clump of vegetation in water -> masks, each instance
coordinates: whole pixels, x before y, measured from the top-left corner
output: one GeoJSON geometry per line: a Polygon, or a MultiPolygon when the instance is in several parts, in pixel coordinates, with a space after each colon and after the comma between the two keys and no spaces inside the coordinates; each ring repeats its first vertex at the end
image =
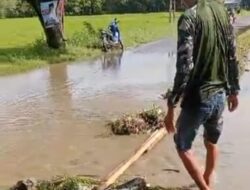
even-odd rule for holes
{"type": "Polygon", "coordinates": [[[33,179],[29,179],[20,181],[13,187],[12,186],[11,190],[91,190],[98,186],[101,182],[97,180],[92,178],[86,177],[77,176],[75,177],[68,177],[64,176],[66,177],[57,177],[50,180],[43,180],[37,181],[33,179]]]}
{"type": "MultiPolygon", "coordinates": [[[[33,179],[29,179],[21,181],[20,181],[10,190],[96,190],[101,183],[98,180],[86,177],[81,177],[77,176],[79,177],[57,177],[51,180],[36,181],[33,179]]],[[[106,188],[106,190],[186,190],[189,188],[166,188],[158,186],[152,187],[148,184],[147,184],[145,179],[140,177],[138,177],[131,180],[119,183],[106,188]]]]}
{"type": "Polygon", "coordinates": [[[123,116],[119,119],[117,119],[108,123],[108,127],[110,127],[112,131],[115,135],[127,135],[134,134],[149,133],[154,131],[159,128],[163,127],[163,119],[165,114],[161,108],[154,106],[153,107],[153,108],[146,110],[143,111],[134,115],[127,115],[123,116]]]}

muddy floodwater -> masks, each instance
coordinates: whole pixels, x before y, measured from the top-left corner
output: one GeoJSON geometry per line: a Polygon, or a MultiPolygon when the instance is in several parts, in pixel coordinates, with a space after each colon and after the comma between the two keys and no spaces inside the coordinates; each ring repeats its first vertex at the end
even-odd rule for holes
{"type": "Polygon", "coordinates": [[[153,103],[164,104],[159,95],[165,92],[167,87],[171,85],[175,70],[175,41],[163,40],[123,53],[107,54],[93,61],[68,64],[60,64],[23,74],[0,78],[0,162],[1,169],[0,176],[0,184],[4,186],[13,183],[18,179],[28,177],[45,178],[60,174],[82,174],[102,176],[124,159],[129,156],[147,136],[115,137],[108,137],[105,124],[108,120],[119,116],[125,113],[133,113],[153,105],[153,103]]]}
{"type": "MultiPolygon", "coordinates": [[[[109,136],[105,124],[108,120],[119,116],[125,113],[132,113],[155,104],[165,106],[164,102],[160,98],[160,94],[166,91],[172,84],[175,71],[175,41],[166,39],[139,47],[122,53],[108,54],[92,61],[53,65],[49,67],[14,76],[0,77],[0,186],[5,187],[10,185],[23,178],[32,177],[46,179],[56,175],[73,175],[80,174],[101,177],[126,158],[145,140],[148,136],[129,136],[121,137],[109,136]]],[[[249,112],[250,100],[250,74],[246,73],[241,80],[242,86],[239,109],[234,113],[225,113],[225,121],[224,132],[220,142],[221,155],[216,176],[216,190],[249,190],[250,184],[249,178],[250,174],[250,137],[250,116],[249,112]]],[[[192,182],[183,168],[176,154],[171,135],[167,136],[157,147],[143,157],[132,167],[126,172],[123,178],[127,178],[137,175],[146,176],[150,183],[165,186],[181,186],[190,185],[192,182]]],[[[201,161],[204,157],[202,138],[197,138],[194,147],[201,161]]]]}

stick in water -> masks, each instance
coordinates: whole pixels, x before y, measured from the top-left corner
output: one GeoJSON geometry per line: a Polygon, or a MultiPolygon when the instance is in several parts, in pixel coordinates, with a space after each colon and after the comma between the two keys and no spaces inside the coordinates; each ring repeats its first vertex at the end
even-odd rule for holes
{"type": "Polygon", "coordinates": [[[139,148],[129,159],[123,162],[105,177],[98,189],[101,190],[103,190],[107,188],[115,182],[131,165],[136,161],[146,152],[152,149],[167,133],[165,128],[161,128],[153,133],[139,148]]]}

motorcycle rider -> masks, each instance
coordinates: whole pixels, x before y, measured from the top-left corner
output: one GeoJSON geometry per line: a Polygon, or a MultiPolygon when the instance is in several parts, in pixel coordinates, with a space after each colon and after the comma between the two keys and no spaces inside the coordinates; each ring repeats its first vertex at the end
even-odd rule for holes
{"type": "Polygon", "coordinates": [[[111,32],[113,37],[113,41],[120,41],[120,32],[118,24],[119,20],[118,22],[117,18],[114,18],[114,19],[109,26],[110,27],[108,27],[111,32]]]}
{"type": "Polygon", "coordinates": [[[228,8],[228,12],[230,19],[231,24],[234,24],[236,19],[235,13],[236,15],[235,10],[234,8],[228,8]]]}

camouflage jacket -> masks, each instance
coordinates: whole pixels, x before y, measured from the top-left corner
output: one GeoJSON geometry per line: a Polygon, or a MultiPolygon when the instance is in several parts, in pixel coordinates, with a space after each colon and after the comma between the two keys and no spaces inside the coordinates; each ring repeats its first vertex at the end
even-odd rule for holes
{"type": "MultiPolygon", "coordinates": [[[[216,31],[215,36],[219,35],[222,40],[214,39],[217,37],[210,36],[211,39],[221,42],[220,44],[216,43],[213,48],[208,46],[210,38],[204,44],[200,44],[201,35],[201,25],[197,17],[196,12],[197,6],[196,6],[186,11],[179,19],[178,24],[177,60],[176,67],[177,70],[174,81],[174,85],[168,101],[168,105],[175,106],[178,102],[181,96],[187,92],[187,84],[193,83],[198,80],[200,83],[200,88],[206,88],[214,92],[219,89],[225,89],[228,95],[237,93],[240,89],[239,84],[239,74],[236,56],[236,44],[235,35],[233,30],[233,26],[231,26],[228,18],[228,28],[227,32],[216,31]],[[201,51],[211,48],[210,52],[200,53],[201,51]],[[212,73],[213,68],[219,68],[217,72],[212,73]],[[217,66],[213,63],[217,60],[217,66]],[[227,47],[229,48],[224,48],[224,42],[227,47]],[[204,71],[204,67],[209,68],[204,71]],[[206,61],[210,59],[210,63],[206,61]],[[202,77],[202,73],[204,73],[202,77]]],[[[223,30],[219,28],[215,28],[218,30],[223,30]]]]}

